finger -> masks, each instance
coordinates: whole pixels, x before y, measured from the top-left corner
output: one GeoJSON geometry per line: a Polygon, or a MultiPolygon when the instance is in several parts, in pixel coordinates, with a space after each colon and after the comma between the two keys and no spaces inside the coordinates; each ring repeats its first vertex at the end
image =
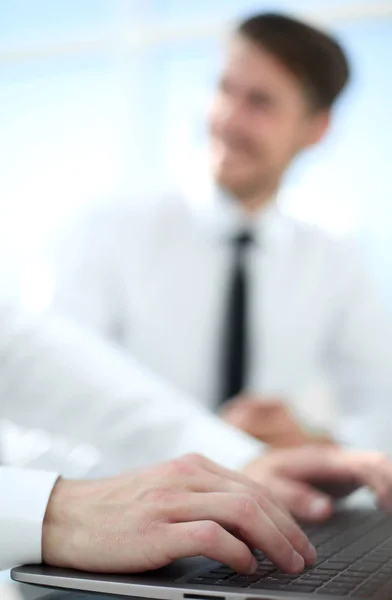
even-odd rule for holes
{"type": "MultiPolygon", "coordinates": [[[[215,463],[206,457],[197,454],[195,455],[189,455],[189,460],[205,469],[211,473],[228,480],[228,481],[240,484],[252,489],[258,495],[256,499],[260,500],[260,494],[271,501],[271,504],[284,513],[289,516],[290,512],[286,505],[282,502],[278,495],[273,493],[268,489],[262,485],[241,472],[231,470],[215,463]]],[[[230,491],[241,493],[248,493],[250,491],[233,486],[231,482],[226,489],[230,491]]],[[[210,489],[209,491],[224,491],[223,488],[219,489],[219,486],[223,484],[222,480],[214,482],[218,487],[215,487],[215,490],[210,489]]]]}
{"type": "MultiPolygon", "coordinates": [[[[297,573],[303,571],[305,564],[304,556],[298,553],[294,546],[298,546],[309,556],[310,547],[305,535],[296,526],[289,528],[282,518],[288,518],[277,511],[277,517],[280,527],[260,507],[256,501],[250,496],[243,494],[212,493],[206,494],[197,494],[193,493],[176,499],[176,503],[171,506],[171,514],[176,521],[198,521],[203,520],[215,522],[232,532],[236,531],[244,542],[249,546],[261,550],[281,569],[290,573],[297,573]],[[284,535],[280,528],[286,529],[288,533],[284,535]]],[[[315,559],[315,551],[313,550],[313,562],[315,559]]]]}
{"type": "MultiPolygon", "coordinates": [[[[309,485],[289,479],[285,480],[279,479],[274,480],[273,495],[255,481],[243,474],[218,465],[203,456],[194,455],[191,459],[213,473],[221,474],[231,480],[251,487],[257,492],[261,493],[273,503],[276,508],[287,514],[287,511],[297,519],[313,522],[323,522],[333,514],[333,500],[326,494],[319,492],[309,485]]],[[[345,467],[343,471],[336,463],[334,447],[331,453],[329,473],[336,475],[338,471],[342,480],[347,479],[349,472],[352,476],[352,468],[345,467]]],[[[323,451],[317,447],[316,463],[320,469],[320,459],[323,451]]],[[[242,492],[239,488],[229,485],[232,491],[242,492]]],[[[312,552],[310,549],[310,556],[304,560],[311,562],[312,552]]],[[[267,512],[272,518],[276,518],[276,514],[267,512]]],[[[341,455],[340,449],[336,454],[341,455]]],[[[305,452],[306,458],[309,453],[305,452]]],[[[287,529],[283,533],[287,533],[287,529]]]]}
{"type": "Polygon", "coordinates": [[[264,501],[258,501],[260,506],[274,523],[281,533],[287,538],[294,548],[304,559],[307,566],[313,565],[317,557],[317,553],[316,550],[306,535],[292,517],[287,510],[281,510],[279,506],[274,504],[270,499],[264,497],[264,501]]]}
{"type": "Polygon", "coordinates": [[[316,557],[316,551],[300,528],[293,520],[284,504],[282,503],[267,490],[251,479],[239,472],[232,471],[217,464],[202,456],[197,456],[192,459],[207,469],[209,473],[220,478],[212,481],[203,477],[203,483],[209,485],[209,491],[212,491],[212,485],[217,492],[223,491],[224,486],[227,490],[241,494],[249,494],[259,505],[276,525],[282,534],[290,540],[296,550],[302,555],[307,565],[313,564],[316,557]]]}
{"type": "MultiPolygon", "coordinates": [[[[284,511],[280,507],[280,502],[270,498],[259,490],[250,488],[242,483],[232,482],[228,482],[226,486],[227,491],[237,495],[247,496],[253,500],[266,515],[275,525],[282,535],[288,539],[295,549],[304,559],[307,565],[313,564],[316,558],[316,551],[300,528],[295,522],[285,506],[284,511]]],[[[216,483],[215,491],[218,497],[217,503],[219,500],[219,494],[222,497],[223,482],[229,481],[215,476],[211,475],[216,483]]],[[[210,493],[214,484],[209,483],[207,478],[207,480],[210,493]]]]}
{"type": "Polygon", "coordinates": [[[366,452],[362,453],[352,452],[349,458],[355,478],[360,481],[362,485],[369,487],[375,494],[379,504],[384,510],[392,511],[392,465],[387,456],[381,453],[374,453],[366,452]]]}
{"type": "Polygon", "coordinates": [[[295,523],[289,514],[286,506],[266,489],[256,482],[240,472],[230,470],[215,463],[202,455],[194,454],[183,458],[186,464],[195,465],[199,470],[194,471],[194,477],[186,483],[181,482],[181,487],[186,487],[193,492],[230,492],[240,494],[251,495],[276,525],[279,530],[285,537],[289,537],[296,551],[300,553],[307,564],[312,564],[315,559],[315,550],[305,535],[295,523]]]}
{"type": "Polygon", "coordinates": [[[199,466],[209,472],[227,480],[241,484],[250,488],[274,501],[279,508],[285,512],[287,512],[283,504],[279,502],[279,499],[275,497],[273,493],[262,485],[241,472],[229,469],[214,462],[202,455],[194,454],[196,455],[189,455],[188,460],[199,466]]]}
{"type": "MultiPolygon", "coordinates": [[[[356,483],[349,492],[362,485],[371,489],[374,493],[380,506],[386,510],[392,510],[392,465],[384,454],[372,452],[357,452],[354,451],[345,453],[345,467],[350,474],[351,483],[356,483]]],[[[347,476],[347,483],[349,483],[350,478],[347,476]]]]}
{"type": "Polygon", "coordinates": [[[209,520],[170,524],[163,528],[165,548],[171,560],[202,555],[210,559],[226,564],[238,573],[249,575],[257,570],[257,562],[251,551],[246,545],[215,522],[209,520]]]}
{"type": "Polygon", "coordinates": [[[282,403],[272,402],[248,401],[236,402],[225,414],[225,418],[240,429],[249,429],[256,432],[258,431],[267,433],[270,428],[284,428],[288,425],[295,426],[296,422],[293,416],[287,408],[282,403]]]}
{"type": "Polygon", "coordinates": [[[269,511],[273,506],[278,511],[287,515],[291,519],[290,513],[288,509],[279,498],[268,489],[262,485],[239,472],[235,472],[211,463],[211,471],[204,469],[198,485],[198,489],[193,491],[206,492],[220,492],[224,491],[241,494],[246,494],[250,495],[258,502],[262,509],[269,511]]]}
{"type": "Polygon", "coordinates": [[[301,482],[286,480],[274,480],[274,487],[275,491],[281,500],[293,516],[299,520],[311,522],[322,522],[330,518],[333,512],[333,500],[327,495],[317,491],[309,485],[301,482]]]}
{"type": "Polygon", "coordinates": [[[289,479],[313,484],[322,486],[331,483],[335,484],[346,483],[352,483],[355,475],[350,457],[350,453],[337,447],[322,445],[306,445],[306,446],[289,450],[276,450],[270,453],[267,459],[270,467],[281,475],[289,479]]]}
{"type": "MultiPolygon", "coordinates": [[[[242,478],[238,476],[238,482],[233,482],[229,486],[233,493],[249,495],[273,522],[282,534],[288,539],[295,549],[304,559],[307,565],[313,564],[316,558],[316,552],[314,548],[310,543],[307,537],[291,516],[288,508],[279,500],[262,490],[256,485],[251,488],[242,484],[242,478]]],[[[244,477],[245,485],[248,478],[244,477]]]]}

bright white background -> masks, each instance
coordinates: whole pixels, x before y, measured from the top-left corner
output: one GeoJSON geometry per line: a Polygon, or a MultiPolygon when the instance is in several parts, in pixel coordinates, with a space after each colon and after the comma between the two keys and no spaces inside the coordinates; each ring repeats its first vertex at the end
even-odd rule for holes
{"type": "Polygon", "coordinates": [[[232,20],[258,10],[282,9],[302,14],[336,32],[349,53],[354,69],[354,82],[338,108],[332,133],[318,150],[300,160],[288,178],[285,199],[287,209],[298,216],[337,231],[359,229],[375,273],[392,306],[392,187],[390,173],[392,166],[392,0],[318,0],[298,1],[200,0],[196,3],[178,0],[0,0],[0,237],[9,268],[39,248],[54,229],[59,228],[69,214],[88,202],[126,192],[131,196],[152,188],[161,190],[194,173],[205,145],[204,113],[218,71],[223,37],[232,20]]]}

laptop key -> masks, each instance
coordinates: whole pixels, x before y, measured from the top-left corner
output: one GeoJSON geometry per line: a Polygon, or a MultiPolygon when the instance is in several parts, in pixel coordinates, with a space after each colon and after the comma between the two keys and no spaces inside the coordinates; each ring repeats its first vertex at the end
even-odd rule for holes
{"type": "Polygon", "coordinates": [[[226,567],[225,566],[215,569],[211,570],[210,573],[217,574],[229,574],[227,575],[235,574],[235,573],[230,567],[226,567]]]}
{"type": "Polygon", "coordinates": [[[296,579],[294,578],[290,580],[291,579],[282,579],[269,577],[267,578],[261,579],[260,581],[256,582],[251,585],[251,588],[259,589],[264,586],[268,586],[269,588],[272,586],[277,586],[277,585],[286,587],[290,585],[296,581],[296,579]]]}
{"type": "MultiPolygon", "coordinates": [[[[204,577],[196,577],[189,581],[190,585],[191,584],[212,585],[214,583],[213,580],[209,579],[205,579],[204,577]]],[[[217,581],[216,577],[215,580],[216,581],[217,581]]]]}
{"type": "Polygon", "coordinates": [[[220,585],[223,586],[238,588],[245,588],[249,587],[249,583],[247,582],[237,582],[230,579],[226,579],[222,581],[221,580],[220,585]]]}
{"type": "Polygon", "coordinates": [[[308,585],[308,586],[312,585],[316,587],[320,587],[326,583],[326,582],[318,580],[313,579],[309,579],[305,577],[295,581],[295,584],[302,585],[308,585]]]}
{"type": "Polygon", "coordinates": [[[344,572],[343,574],[339,575],[332,580],[341,583],[347,583],[358,584],[357,582],[362,580],[358,580],[358,577],[354,577],[348,574],[347,576],[344,572]]]}
{"type": "Polygon", "coordinates": [[[354,575],[360,579],[362,579],[367,576],[366,575],[364,571],[361,571],[356,568],[358,567],[353,567],[352,569],[350,568],[345,571],[346,574],[354,575]]]}
{"type": "Polygon", "coordinates": [[[322,594],[340,596],[347,596],[352,592],[354,588],[352,586],[340,587],[336,586],[331,583],[323,587],[316,590],[317,595],[318,594],[322,594]]]}
{"type": "MultiPolygon", "coordinates": [[[[211,586],[222,586],[226,585],[228,580],[224,579],[222,580],[211,581],[211,580],[204,582],[204,585],[211,586]]],[[[242,587],[241,585],[237,584],[237,587],[242,587]]]]}
{"type": "Polygon", "coordinates": [[[208,573],[203,573],[198,576],[198,578],[201,578],[205,580],[215,580],[219,579],[224,575],[222,574],[216,574],[212,572],[206,572],[208,573]]]}
{"type": "Polygon", "coordinates": [[[322,569],[326,571],[330,571],[332,573],[339,573],[347,568],[347,564],[343,563],[340,563],[329,561],[322,565],[322,569]]]}
{"type": "Polygon", "coordinates": [[[331,579],[331,577],[326,575],[321,575],[313,573],[306,573],[301,575],[301,581],[306,580],[312,581],[329,582],[331,579]]]}
{"type": "Polygon", "coordinates": [[[291,585],[287,589],[287,591],[295,592],[310,593],[311,593],[318,589],[319,586],[311,584],[303,583],[296,582],[291,585]]]}
{"type": "Polygon", "coordinates": [[[327,569],[324,569],[320,567],[311,572],[313,573],[312,574],[319,576],[324,576],[328,578],[328,580],[335,576],[335,572],[327,569]]]}
{"type": "Polygon", "coordinates": [[[298,575],[292,574],[293,575],[288,574],[284,574],[276,573],[266,579],[272,578],[280,582],[290,582],[298,580],[301,575],[302,574],[296,574],[298,575]]]}
{"type": "Polygon", "coordinates": [[[271,573],[277,570],[276,567],[272,567],[264,566],[262,564],[261,568],[260,565],[257,570],[258,573],[271,573]]]}
{"type": "Polygon", "coordinates": [[[291,585],[287,583],[269,582],[265,580],[251,586],[251,589],[257,589],[261,590],[265,589],[268,590],[287,591],[291,589],[291,585]]]}
{"type": "Polygon", "coordinates": [[[259,581],[260,577],[256,575],[249,576],[245,576],[237,575],[230,577],[229,581],[241,584],[243,583],[249,585],[250,585],[259,581]]]}
{"type": "Polygon", "coordinates": [[[305,579],[311,581],[318,581],[321,583],[329,582],[331,579],[331,577],[327,575],[319,575],[311,573],[312,574],[308,574],[305,579]]]}
{"type": "Polygon", "coordinates": [[[379,564],[371,563],[362,563],[361,565],[357,564],[358,565],[355,565],[357,570],[361,572],[368,573],[370,574],[379,570],[380,566],[379,564]]]}

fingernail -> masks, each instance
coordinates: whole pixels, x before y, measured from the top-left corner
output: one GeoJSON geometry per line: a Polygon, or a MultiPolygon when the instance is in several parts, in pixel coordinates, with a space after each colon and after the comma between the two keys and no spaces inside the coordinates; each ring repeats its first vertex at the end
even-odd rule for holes
{"type": "Polygon", "coordinates": [[[292,560],[292,570],[297,573],[301,572],[303,571],[305,567],[305,563],[303,557],[295,551],[293,551],[292,560]]]}
{"type": "Polygon", "coordinates": [[[317,558],[317,552],[313,545],[310,543],[309,542],[305,555],[305,559],[308,564],[313,564],[317,558]]]}
{"type": "Polygon", "coordinates": [[[321,517],[328,513],[330,508],[330,503],[327,499],[319,498],[313,501],[312,501],[309,507],[309,516],[315,518],[321,517]]]}
{"type": "Polygon", "coordinates": [[[257,571],[258,567],[258,563],[256,559],[256,558],[253,557],[250,569],[250,574],[254,574],[257,571]]]}

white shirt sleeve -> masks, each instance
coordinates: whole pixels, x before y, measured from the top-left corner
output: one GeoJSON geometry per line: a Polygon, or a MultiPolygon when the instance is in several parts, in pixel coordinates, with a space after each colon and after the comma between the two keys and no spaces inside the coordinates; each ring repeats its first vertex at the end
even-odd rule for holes
{"type": "MultiPolygon", "coordinates": [[[[41,430],[51,435],[62,436],[76,444],[90,444],[101,452],[109,471],[116,471],[170,459],[184,453],[193,452],[202,453],[228,467],[239,468],[258,456],[263,447],[261,443],[227,424],[143,368],[123,352],[93,333],[48,313],[28,315],[14,307],[0,307],[0,353],[2,357],[0,379],[1,417],[23,427],[41,430]]],[[[55,463],[39,462],[36,466],[58,470],[55,463]]]]}
{"type": "Polygon", "coordinates": [[[42,559],[42,526],[48,501],[58,475],[53,473],[26,469],[17,469],[5,467],[0,467],[0,569],[4,569],[24,563],[40,563],[42,559]]]}
{"type": "Polygon", "coordinates": [[[352,447],[390,452],[392,448],[391,436],[392,376],[392,321],[380,294],[356,247],[348,244],[340,262],[345,283],[340,302],[340,310],[335,323],[331,330],[331,343],[327,353],[328,366],[336,385],[341,412],[337,434],[339,441],[352,447]]]}

